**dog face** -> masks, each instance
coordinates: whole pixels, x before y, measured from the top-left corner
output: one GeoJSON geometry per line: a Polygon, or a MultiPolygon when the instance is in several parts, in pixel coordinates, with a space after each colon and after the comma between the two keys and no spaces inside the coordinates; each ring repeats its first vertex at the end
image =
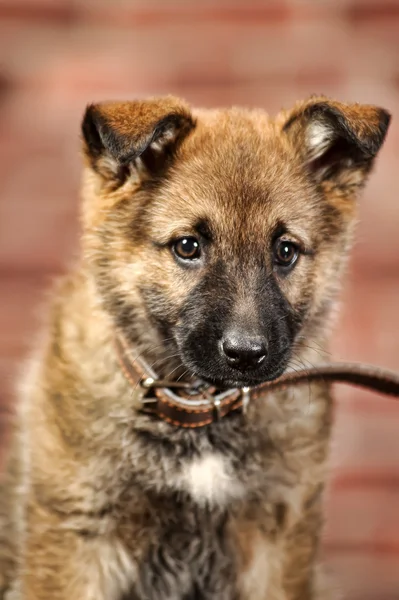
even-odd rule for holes
{"type": "Polygon", "coordinates": [[[117,326],[148,358],[155,359],[154,368],[169,376],[171,371],[193,374],[221,386],[253,385],[277,377],[297,355],[304,340],[317,337],[326,322],[349,245],[355,217],[355,197],[364,183],[390,124],[388,112],[374,107],[342,104],[315,97],[272,120],[263,112],[239,110],[191,112],[187,105],[173,98],[140,102],[102,104],[88,107],[83,123],[86,168],[84,190],[84,253],[101,300],[117,326]]]}

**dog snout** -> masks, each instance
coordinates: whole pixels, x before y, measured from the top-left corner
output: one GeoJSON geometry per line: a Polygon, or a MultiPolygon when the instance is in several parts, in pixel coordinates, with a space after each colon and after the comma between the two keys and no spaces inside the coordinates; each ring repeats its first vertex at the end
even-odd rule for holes
{"type": "Polygon", "coordinates": [[[258,368],[265,360],[267,353],[267,343],[266,339],[260,336],[253,336],[236,331],[231,331],[224,336],[221,345],[222,352],[229,366],[242,371],[258,368]]]}

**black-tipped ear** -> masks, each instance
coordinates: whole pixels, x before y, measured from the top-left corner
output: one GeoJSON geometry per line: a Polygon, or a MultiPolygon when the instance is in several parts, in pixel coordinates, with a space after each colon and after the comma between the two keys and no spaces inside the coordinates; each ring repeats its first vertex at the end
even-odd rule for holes
{"type": "Polygon", "coordinates": [[[336,180],[341,185],[361,184],[371,167],[377,154],[383,143],[390,123],[390,115],[386,110],[374,106],[355,104],[347,104],[331,101],[323,97],[311,99],[304,103],[298,105],[287,116],[282,129],[291,138],[315,177],[317,181],[330,180],[336,180]]]}
{"type": "Polygon", "coordinates": [[[194,126],[194,121],[188,106],[181,101],[171,97],[152,100],[132,102],[113,102],[88,105],[82,123],[82,131],[84,143],[84,151],[94,169],[106,176],[115,175],[121,168],[125,167],[140,158],[145,167],[150,171],[156,170],[163,166],[180,141],[194,126]]]}

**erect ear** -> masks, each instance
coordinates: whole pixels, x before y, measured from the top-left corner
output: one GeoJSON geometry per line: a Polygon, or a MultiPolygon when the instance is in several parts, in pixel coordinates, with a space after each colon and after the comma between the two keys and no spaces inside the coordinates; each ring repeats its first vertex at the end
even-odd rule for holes
{"type": "Polygon", "coordinates": [[[289,113],[285,115],[282,129],[292,140],[317,182],[327,181],[341,187],[362,185],[385,138],[390,121],[390,115],[386,110],[373,106],[357,104],[346,104],[329,100],[324,97],[314,97],[309,100],[299,104],[289,113]]]}
{"type": "Polygon", "coordinates": [[[120,102],[108,102],[89,105],[86,110],[82,124],[84,151],[94,169],[106,178],[124,179],[131,168],[136,168],[141,175],[154,173],[166,167],[183,137],[194,127],[195,123],[188,106],[183,102],[172,97],[166,97],[144,101],[120,102]]]}

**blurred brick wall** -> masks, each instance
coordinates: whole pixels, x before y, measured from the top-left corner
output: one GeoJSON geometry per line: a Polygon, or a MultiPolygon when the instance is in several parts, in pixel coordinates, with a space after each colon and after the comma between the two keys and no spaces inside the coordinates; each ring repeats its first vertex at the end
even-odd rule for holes
{"type": "MultiPolygon", "coordinates": [[[[236,104],[265,107],[271,113],[309,94],[321,92],[343,100],[376,103],[390,109],[395,117],[378,165],[361,203],[361,219],[351,275],[344,299],[344,311],[335,344],[335,357],[367,360],[399,369],[398,313],[399,293],[399,210],[397,196],[399,185],[399,1],[369,0],[274,0],[267,1],[153,0],[0,0],[0,412],[9,404],[16,363],[31,345],[37,325],[36,312],[52,274],[60,271],[75,250],[78,237],[77,216],[79,173],[79,123],[86,102],[109,98],[118,99],[173,92],[204,106],[236,104]]],[[[339,389],[333,457],[334,473],[327,505],[326,558],[352,599],[392,600],[399,597],[399,406],[388,400],[353,390],[339,389]]]]}

